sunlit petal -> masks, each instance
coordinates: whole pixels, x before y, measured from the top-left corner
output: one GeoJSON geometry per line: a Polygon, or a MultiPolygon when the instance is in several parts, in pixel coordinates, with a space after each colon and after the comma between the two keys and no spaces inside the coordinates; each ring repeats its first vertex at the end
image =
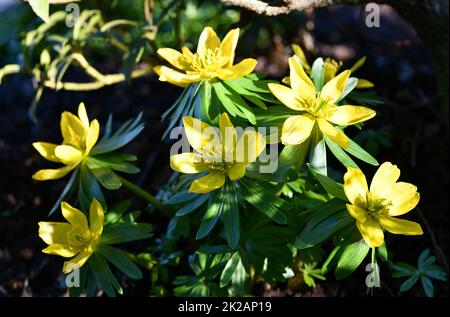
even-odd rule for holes
{"type": "Polygon", "coordinates": [[[79,107],[78,108],[78,116],[83,125],[85,129],[88,129],[89,127],[89,120],[84,103],[80,103],[79,107]]]}
{"type": "Polygon", "coordinates": [[[89,153],[90,151],[94,146],[97,142],[99,137],[100,129],[100,128],[99,124],[97,120],[93,120],[90,125],[86,136],[86,152],[89,153]]]}
{"type": "Polygon", "coordinates": [[[57,255],[68,258],[73,256],[77,254],[79,251],[70,247],[69,245],[65,244],[51,244],[46,248],[42,250],[43,253],[57,255]]]}
{"type": "Polygon", "coordinates": [[[76,116],[69,112],[66,111],[61,114],[61,121],[60,123],[62,135],[64,139],[64,144],[71,145],[77,148],[82,148],[84,145],[84,141],[86,136],[87,130],[84,126],[80,119],[76,116]]]}
{"type": "Polygon", "coordinates": [[[273,95],[279,100],[286,106],[291,109],[301,111],[305,110],[305,108],[302,104],[300,100],[298,95],[290,88],[286,86],[279,84],[273,83],[269,83],[268,86],[273,95]]]}
{"type": "Polygon", "coordinates": [[[158,54],[172,65],[181,70],[189,70],[191,69],[190,64],[191,61],[186,58],[185,55],[171,48],[161,48],[157,50],[158,54]]]}
{"type": "Polygon", "coordinates": [[[77,268],[78,269],[82,267],[93,253],[93,250],[89,248],[90,249],[84,250],[83,250],[75,257],[65,262],[64,263],[63,267],[63,271],[66,275],[67,274],[71,272],[75,269],[77,268]]]}
{"type": "Polygon", "coordinates": [[[50,161],[56,162],[60,162],[60,160],[56,157],[55,152],[55,148],[58,146],[55,144],[44,142],[33,142],[33,147],[38,151],[41,156],[50,161]]]}
{"type": "Polygon", "coordinates": [[[330,111],[329,111],[326,119],[331,122],[338,125],[347,126],[366,121],[374,117],[377,113],[373,110],[365,107],[359,106],[346,105],[342,106],[335,107],[330,111]]]}
{"type": "Polygon", "coordinates": [[[231,181],[232,180],[237,180],[245,176],[246,170],[246,164],[244,163],[236,163],[228,167],[227,172],[227,174],[231,181]]]}
{"type": "Polygon", "coordinates": [[[66,175],[78,165],[68,165],[58,169],[44,169],[40,170],[34,174],[33,174],[32,178],[39,181],[43,181],[47,180],[58,179],[63,177],[66,175]]]}
{"type": "Polygon", "coordinates": [[[298,96],[304,100],[315,100],[317,92],[314,84],[306,73],[303,68],[299,62],[294,56],[289,59],[290,75],[290,83],[292,88],[298,96]]]}
{"type": "Polygon", "coordinates": [[[175,154],[170,157],[170,165],[173,170],[183,173],[190,174],[194,174],[205,171],[209,168],[201,161],[201,155],[194,153],[182,153],[180,154],[175,154]]]}
{"type": "Polygon", "coordinates": [[[380,197],[384,198],[391,197],[390,193],[393,187],[399,178],[400,176],[400,171],[398,167],[389,162],[385,162],[379,167],[372,180],[370,187],[370,192],[380,197]]]}
{"type": "Polygon", "coordinates": [[[343,132],[332,125],[327,121],[323,119],[318,119],[317,121],[319,125],[319,127],[322,133],[328,137],[342,148],[346,149],[349,145],[349,140],[348,138],[343,132]]]}
{"type": "Polygon", "coordinates": [[[259,133],[255,131],[251,130],[249,131],[245,131],[242,135],[238,141],[236,145],[236,162],[241,163],[250,163],[256,160],[257,158],[262,152],[265,148],[266,144],[265,138],[259,133]]]}
{"type": "Polygon", "coordinates": [[[55,155],[60,161],[61,162],[68,165],[73,164],[75,164],[81,161],[83,157],[83,153],[81,151],[74,147],[69,145],[60,145],[55,148],[55,155]]]}
{"type": "Polygon", "coordinates": [[[367,218],[367,214],[366,210],[356,205],[348,204],[346,204],[347,210],[351,216],[360,222],[365,222],[367,218]]]}
{"type": "Polygon", "coordinates": [[[192,117],[184,117],[183,122],[187,138],[190,144],[194,149],[200,153],[202,153],[209,150],[220,143],[220,139],[216,132],[215,128],[200,120],[192,117]]]}
{"type": "Polygon", "coordinates": [[[189,192],[197,193],[199,194],[203,194],[208,193],[214,190],[223,186],[225,182],[225,175],[219,172],[212,172],[207,175],[195,180],[191,185],[189,189],[189,192]]]}
{"type": "Polygon", "coordinates": [[[209,26],[204,28],[199,38],[197,49],[197,52],[202,54],[203,53],[207,51],[205,50],[211,49],[213,50],[220,47],[220,40],[217,35],[215,31],[210,27],[209,26]]]}
{"type": "Polygon", "coordinates": [[[368,187],[365,175],[363,174],[361,170],[356,168],[348,167],[346,172],[344,176],[344,190],[347,197],[349,201],[353,204],[365,202],[366,194],[368,191],[368,187]]]}
{"type": "Polygon", "coordinates": [[[326,83],[322,89],[320,95],[323,98],[327,99],[332,103],[339,99],[345,87],[347,80],[351,74],[350,70],[345,70],[335,77],[326,83]]]}
{"type": "Polygon", "coordinates": [[[232,66],[234,61],[235,53],[235,51],[239,37],[239,28],[237,28],[229,31],[222,41],[220,48],[222,52],[223,55],[228,57],[229,61],[227,65],[225,66],[232,66]]]}
{"type": "Polygon", "coordinates": [[[393,217],[387,216],[383,216],[379,218],[381,226],[386,230],[394,234],[411,235],[422,235],[423,231],[421,227],[418,223],[402,219],[398,219],[393,217]]]}
{"type": "Polygon", "coordinates": [[[243,60],[239,63],[229,68],[224,69],[219,72],[218,77],[223,80],[229,80],[245,76],[251,73],[255,67],[257,63],[256,59],[248,58],[243,60]]]}
{"type": "Polygon", "coordinates": [[[70,224],[79,228],[84,231],[89,231],[88,222],[88,221],[84,213],[68,204],[67,202],[63,202],[62,201],[61,206],[62,213],[64,217],[70,224]]]}
{"type": "Polygon", "coordinates": [[[310,115],[304,114],[306,115],[291,116],[283,122],[281,140],[283,144],[288,145],[293,145],[302,143],[309,138],[313,129],[315,124],[315,120],[310,115]]]}
{"type": "Polygon", "coordinates": [[[402,215],[408,212],[414,208],[418,203],[420,199],[420,195],[417,191],[417,187],[409,183],[401,182],[397,182],[386,195],[386,199],[390,200],[392,205],[390,206],[389,213],[390,216],[397,216],[402,215]]]}
{"type": "Polygon", "coordinates": [[[381,246],[384,241],[384,235],[380,225],[377,220],[373,219],[372,217],[368,217],[365,222],[356,221],[357,227],[367,245],[372,248],[381,246]]]}
{"type": "Polygon", "coordinates": [[[67,234],[72,227],[70,224],[61,222],[39,222],[39,236],[45,243],[49,244],[67,244],[67,234]]]}
{"type": "Polygon", "coordinates": [[[100,203],[95,199],[94,198],[90,206],[90,231],[93,236],[96,237],[100,236],[102,234],[104,222],[104,212],[102,207],[100,203]]]}

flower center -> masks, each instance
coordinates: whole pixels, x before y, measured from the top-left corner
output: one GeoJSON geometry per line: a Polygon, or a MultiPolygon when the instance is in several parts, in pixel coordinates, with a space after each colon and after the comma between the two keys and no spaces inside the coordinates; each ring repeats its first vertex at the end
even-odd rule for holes
{"type": "Polygon", "coordinates": [[[372,193],[368,192],[366,194],[366,201],[365,208],[369,216],[374,217],[383,214],[387,213],[392,204],[390,200],[384,199],[377,196],[372,193]]]}
{"type": "Polygon", "coordinates": [[[319,96],[316,97],[316,98],[308,100],[301,100],[301,102],[308,113],[312,115],[314,118],[319,119],[324,118],[326,117],[326,113],[329,109],[329,104],[330,104],[328,100],[319,96]]]}
{"type": "Polygon", "coordinates": [[[91,234],[82,230],[81,229],[74,226],[67,234],[68,244],[72,247],[76,249],[81,249],[85,248],[89,246],[91,241],[91,234]]]}
{"type": "Polygon", "coordinates": [[[228,59],[225,55],[224,57],[220,48],[216,48],[214,49],[208,49],[200,53],[195,53],[193,59],[192,63],[192,67],[194,70],[202,73],[204,77],[212,79],[210,78],[216,77],[217,72],[227,64],[228,59]]]}

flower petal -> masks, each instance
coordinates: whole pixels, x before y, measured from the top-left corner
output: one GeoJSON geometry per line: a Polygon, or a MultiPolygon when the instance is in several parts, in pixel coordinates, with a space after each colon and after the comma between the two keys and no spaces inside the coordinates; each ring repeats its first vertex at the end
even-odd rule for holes
{"type": "Polygon", "coordinates": [[[66,175],[78,165],[68,165],[57,169],[44,169],[40,170],[34,174],[33,174],[32,178],[35,180],[41,181],[57,179],[64,177],[66,175]]]}
{"type": "Polygon", "coordinates": [[[178,172],[189,174],[194,174],[205,171],[209,168],[201,161],[201,155],[194,153],[180,153],[182,154],[177,154],[170,156],[170,165],[172,169],[178,172]]]}
{"type": "Polygon", "coordinates": [[[358,78],[358,80],[357,84],[355,88],[358,89],[363,89],[370,88],[374,87],[374,84],[371,82],[367,80],[358,78]]]}
{"type": "Polygon", "coordinates": [[[222,150],[223,155],[224,153],[224,158],[225,162],[234,162],[234,152],[237,141],[237,135],[236,130],[231,122],[227,113],[223,113],[219,118],[219,126],[221,134],[222,150]]]}
{"type": "Polygon", "coordinates": [[[295,93],[303,100],[315,100],[317,93],[316,89],[314,84],[304,70],[300,63],[294,56],[289,59],[290,75],[290,84],[295,93]]]}
{"type": "Polygon", "coordinates": [[[391,188],[390,192],[386,193],[386,199],[390,200],[392,204],[388,214],[391,216],[397,216],[402,215],[408,212],[414,208],[418,203],[420,199],[420,195],[417,191],[417,187],[409,183],[403,182],[398,182],[391,188]]]}
{"type": "Polygon", "coordinates": [[[86,139],[86,152],[89,153],[90,151],[94,146],[97,142],[99,137],[100,128],[99,123],[97,120],[93,120],[91,123],[87,132],[86,139]]]}
{"type": "Polygon", "coordinates": [[[76,164],[82,160],[83,156],[82,152],[74,147],[69,145],[60,145],[55,148],[55,154],[58,159],[64,164],[68,165],[72,164],[76,164]]]}
{"type": "Polygon", "coordinates": [[[213,147],[220,144],[220,139],[216,132],[215,128],[200,120],[192,117],[187,116],[183,118],[183,123],[188,141],[193,148],[200,153],[208,152],[213,147]]]}
{"type": "Polygon", "coordinates": [[[327,99],[332,103],[333,103],[340,98],[345,87],[347,80],[351,74],[350,70],[345,70],[335,77],[326,83],[322,89],[320,95],[323,98],[327,99]]]}
{"type": "Polygon", "coordinates": [[[300,101],[299,96],[290,88],[286,86],[279,84],[273,83],[269,83],[268,86],[273,95],[279,100],[286,106],[291,109],[300,111],[304,111],[305,109],[301,102],[300,101]]]}
{"type": "Polygon", "coordinates": [[[327,121],[323,119],[318,119],[317,121],[319,125],[319,127],[322,133],[328,137],[342,148],[346,149],[349,145],[349,140],[348,138],[343,132],[332,125],[327,121]]]}
{"type": "Polygon", "coordinates": [[[66,111],[62,113],[61,118],[60,124],[62,135],[64,139],[64,144],[71,145],[77,148],[81,148],[84,146],[84,142],[87,131],[80,119],[76,116],[69,112],[66,111]]]}
{"type": "Polygon", "coordinates": [[[257,63],[256,59],[248,58],[243,60],[239,63],[229,68],[226,68],[219,72],[218,77],[223,80],[229,80],[245,76],[251,73],[255,67],[257,63]]]}
{"type": "Polygon", "coordinates": [[[166,81],[170,83],[181,87],[185,87],[191,83],[201,81],[201,76],[199,73],[185,74],[172,69],[168,67],[159,65],[153,68],[154,72],[159,75],[159,81],[166,81]]]}
{"type": "Polygon", "coordinates": [[[281,142],[285,145],[293,145],[302,143],[309,138],[314,127],[316,122],[312,116],[305,114],[306,115],[290,116],[283,124],[282,129],[281,142]]]}
{"type": "Polygon", "coordinates": [[[400,171],[397,166],[389,162],[385,162],[379,167],[372,180],[370,187],[370,192],[382,198],[386,198],[390,197],[390,193],[393,187],[399,178],[400,176],[400,171]]]}
{"type": "Polygon", "coordinates": [[[175,67],[181,70],[191,70],[191,61],[188,60],[183,54],[178,51],[171,48],[161,48],[157,50],[158,55],[159,55],[175,67]]]}
{"type": "Polygon", "coordinates": [[[43,253],[57,255],[68,258],[73,256],[77,254],[78,250],[76,250],[72,248],[67,244],[51,244],[46,248],[42,250],[43,253]]]}
{"type": "Polygon", "coordinates": [[[206,50],[211,49],[213,50],[220,47],[220,40],[217,35],[216,33],[211,27],[207,26],[203,30],[199,38],[197,49],[197,52],[201,54],[205,52],[206,50]]]}
{"type": "Polygon", "coordinates": [[[89,127],[89,120],[84,103],[80,103],[79,107],[78,108],[78,116],[85,129],[88,129],[89,127]]]}
{"type": "Polygon", "coordinates": [[[347,210],[351,216],[360,222],[365,222],[367,218],[367,211],[357,205],[347,204],[346,203],[347,210]]]}
{"type": "Polygon", "coordinates": [[[365,121],[366,121],[374,117],[377,113],[373,110],[365,107],[359,106],[346,105],[340,106],[335,107],[330,111],[328,113],[327,120],[335,124],[345,126],[351,125],[365,121]]]}
{"type": "Polygon", "coordinates": [[[208,193],[214,190],[223,186],[225,182],[225,175],[219,172],[212,172],[207,175],[195,180],[191,185],[189,189],[189,192],[197,193],[199,194],[203,194],[208,193]]]}
{"type": "Polygon", "coordinates": [[[252,162],[256,160],[257,158],[266,147],[266,141],[264,137],[259,133],[253,130],[246,130],[242,135],[238,141],[236,145],[236,156],[235,161],[239,163],[243,163],[247,164],[252,162]]]}
{"type": "Polygon", "coordinates": [[[82,267],[93,253],[93,250],[90,248],[86,250],[82,250],[77,256],[72,259],[68,261],[64,262],[63,269],[63,273],[67,274],[71,272],[75,269],[77,268],[78,269],[82,267]]]}
{"type": "Polygon", "coordinates": [[[358,229],[365,241],[368,246],[372,248],[381,246],[384,241],[384,235],[380,225],[377,220],[373,219],[372,217],[368,217],[365,222],[355,221],[358,229]]]}
{"type": "Polygon", "coordinates": [[[235,51],[239,37],[239,28],[237,28],[229,31],[222,41],[220,48],[222,52],[223,56],[224,56],[228,57],[229,61],[227,65],[225,66],[232,66],[234,61],[235,53],[235,51]]]}
{"type": "Polygon", "coordinates": [[[311,71],[311,68],[301,47],[298,45],[293,43],[292,48],[296,57],[299,59],[300,63],[307,73],[311,71]]]}
{"type": "Polygon", "coordinates": [[[38,151],[41,156],[50,161],[56,162],[60,162],[60,161],[55,155],[55,149],[57,145],[55,144],[44,142],[35,142],[31,145],[38,151]]]}
{"type": "Polygon", "coordinates": [[[90,206],[90,232],[95,236],[93,237],[98,237],[102,234],[104,222],[104,211],[100,203],[94,198],[90,206]]]}
{"type": "Polygon", "coordinates": [[[245,176],[246,170],[246,164],[244,163],[235,163],[227,168],[227,174],[231,181],[232,180],[237,180],[245,176]]]}
{"type": "Polygon", "coordinates": [[[182,52],[186,59],[190,61],[191,62],[194,56],[194,55],[190,49],[186,46],[183,46],[182,48],[182,52]]]}
{"type": "Polygon", "coordinates": [[[68,204],[67,202],[63,202],[62,201],[61,206],[62,213],[64,217],[70,224],[79,228],[84,231],[89,231],[88,222],[86,217],[84,213],[68,204]]]}
{"type": "Polygon", "coordinates": [[[387,216],[383,216],[379,218],[381,226],[386,230],[394,234],[411,235],[422,235],[423,231],[420,225],[415,222],[402,219],[398,219],[393,217],[387,216]]]}
{"type": "Polygon", "coordinates": [[[361,170],[356,168],[348,167],[346,172],[344,176],[344,191],[348,199],[353,205],[358,204],[365,203],[366,195],[368,191],[368,187],[365,175],[363,174],[361,170]]]}
{"type": "Polygon", "coordinates": [[[67,244],[67,233],[71,230],[72,226],[68,223],[58,222],[39,222],[39,236],[43,241],[49,245],[54,244],[67,244]]]}

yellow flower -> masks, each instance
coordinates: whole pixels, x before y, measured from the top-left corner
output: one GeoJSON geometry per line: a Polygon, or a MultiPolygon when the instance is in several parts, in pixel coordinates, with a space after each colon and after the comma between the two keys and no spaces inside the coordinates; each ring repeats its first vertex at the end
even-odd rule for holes
{"type": "Polygon", "coordinates": [[[349,144],[349,138],[340,130],[333,125],[347,126],[362,122],[370,119],[376,115],[375,111],[365,107],[349,105],[338,106],[335,104],[339,99],[342,94],[348,78],[350,74],[349,70],[344,71],[325,84],[320,92],[316,91],[314,84],[308,76],[296,58],[292,57],[289,59],[291,88],[278,84],[273,83],[269,84],[269,89],[283,104],[292,109],[300,112],[299,115],[295,115],[288,118],[284,123],[282,129],[281,142],[286,145],[293,145],[302,143],[310,137],[313,130],[317,127],[322,133],[330,138],[342,148],[347,148],[349,144]]]}
{"type": "Polygon", "coordinates": [[[186,135],[190,144],[197,153],[185,153],[173,155],[170,158],[171,167],[176,171],[189,174],[194,174],[208,171],[207,175],[195,180],[191,185],[189,191],[195,193],[202,194],[210,192],[223,186],[227,177],[231,180],[237,180],[244,177],[247,165],[255,161],[264,149],[266,145],[264,137],[259,133],[255,131],[245,131],[239,139],[236,131],[227,114],[223,113],[219,119],[219,131],[215,128],[199,120],[192,117],[184,117],[183,122],[185,129],[186,135]]]}
{"type": "Polygon", "coordinates": [[[97,120],[89,121],[84,104],[80,103],[78,110],[78,117],[73,114],[66,111],[62,113],[61,118],[60,125],[63,138],[63,143],[60,145],[44,142],[37,142],[33,143],[34,148],[47,160],[64,164],[66,166],[56,169],[46,169],[40,170],[33,175],[33,179],[38,180],[43,180],[58,179],[63,177],[76,167],[87,157],[99,138],[99,124],[97,120]]]}
{"type": "MultiPolygon", "coordinates": [[[[342,61],[337,61],[330,58],[326,58],[323,65],[324,71],[324,83],[326,83],[335,77],[342,65],[342,61]]],[[[293,44],[292,47],[294,53],[294,57],[297,58],[301,65],[304,69],[307,74],[311,74],[311,67],[308,62],[304,53],[300,46],[296,44],[293,44]]],[[[357,78],[358,82],[355,88],[359,89],[370,88],[374,87],[374,84],[369,81],[365,79],[357,78]]],[[[363,57],[354,64],[350,70],[353,74],[359,67],[363,65],[366,59],[367,58],[363,57]]],[[[284,77],[282,82],[289,85],[290,81],[289,77],[284,77]]]]}
{"type": "Polygon", "coordinates": [[[65,202],[60,203],[63,216],[69,222],[39,222],[39,235],[43,241],[50,246],[42,250],[43,253],[58,255],[67,258],[73,258],[65,262],[63,268],[63,273],[69,273],[77,267],[81,268],[86,262],[95,250],[98,244],[103,230],[104,220],[104,212],[100,203],[94,199],[91,204],[90,209],[90,224],[88,227],[88,221],[84,213],[65,202]]]}
{"type": "Polygon", "coordinates": [[[324,71],[324,83],[326,83],[328,82],[335,77],[338,71],[342,65],[342,63],[341,61],[337,62],[336,60],[330,58],[326,58],[323,65],[324,71]]]}
{"type": "Polygon", "coordinates": [[[397,181],[400,176],[400,170],[389,162],[385,162],[378,169],[373,178],[369,190],[364,174],[358,169],[349,167],[347,172],[344,176],[344,191],[351,204],[347,204],[347,209],[351,216],[355,218],[357,227],[369,247],[377,247],[383,244],[384,240],[383,229],[394,234],[413,235],[419,235],[423,234],[421,226],[417,223],[401,219],[393,218],[407,213],[415,207],[419,201],[420,196],[417,191],[417,187],[409,183],[397,181]]]}
{"type": "Polygon", "coordinates": [[[235,51],[239,36],[239,29],[234,29],[228,32],[222,42],[211,27],[205,27],[200,36],[196,54],[192,53],[185,45],[182,49],[182,53],[170,48],[164,48],[158,49],[157,53],[172,65],[178,69],[177,70],[164,66],[155,66],[154,71],[158,74],[161,81],[166,81],[178,86],[184,87],[194,82],[198,82],[204,80],[210,80],[217,77],[223,80],[229,80],[244,76],[252,72],[257,63],[255,59],[248,58],[233,66],[235,54],[235,51]]]}

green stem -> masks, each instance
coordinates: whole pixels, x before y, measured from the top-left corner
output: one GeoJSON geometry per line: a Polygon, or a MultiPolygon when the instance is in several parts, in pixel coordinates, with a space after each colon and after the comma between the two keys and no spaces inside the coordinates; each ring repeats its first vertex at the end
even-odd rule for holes
{"type": "Polygon", "coordinates": [[[164,214],[165,215],[170,218],[173,216],[173,212],[166,206],[165,206],[158,201],[154,196],[126,179],[120,176],[118,176],[123,185],[133,193],[140,198],[141,198],[149,203],[164,214]]]}

